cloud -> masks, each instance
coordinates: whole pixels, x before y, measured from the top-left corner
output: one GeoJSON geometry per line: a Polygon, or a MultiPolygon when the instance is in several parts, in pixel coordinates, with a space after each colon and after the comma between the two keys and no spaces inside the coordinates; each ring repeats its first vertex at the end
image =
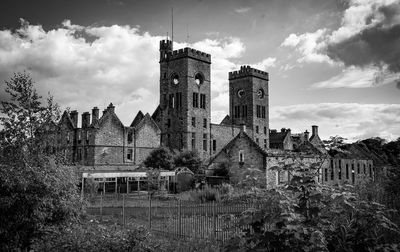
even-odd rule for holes
{"type": "Polygon", "coordinates": [[[330,136],[339,135],[353,141],[378,136],[387,139],[395,139],[400,136],[400,104],[377,104],[341,103],[320,103],[318,104],[305,104],[286,106],[279,106],[271,107],[270,116],[270,128],[283,128],[281,127],[291,128],[293,133],[305,132],[306,128],[309,132],[312,125],[318,125],[320,136],[325,140],[330,136]]]}
{"type": "MultiPolygon", "coordinates": [[[[152,113],[158,104],[159,84],[158,45],[163,36],[155,36],[141,30],[137,27],[115,25],[109,26],[82,26],[66,20],[57,28],[45,30],[39,25],[30,25],[26,20],[21,20],[21,27],[14,32],[10,30],[0,30],[0,80],[8,80],[14,72],[27,70],[37,84],[36,89],[45,96],[49,90],[60,105],[65,108],[77,109],[81,112],[88,111],[94,106],[105,107],[111,102],[115,104],[117,113],[125,124],[129,124],[139,110],[152,113]]],[[[228,111],[228,72],[239,69],[240,65],[235,62],[242,57],[246,49],[243,43],[237,38],[228,37],[219,39],[207,39],[190,44],[174,42],[174,48],[191,47],[212,54],[211,74],[212,88],[212,101],[213,111],[228,111]]],[[[261,68],[272,67],[276,60],[272,58],[268,58],[255,64],[261,68]]],[[[2,100],[6,99],[4,88],[0,88],[0,96],[2,100]]],[[[217,121],[223,119],[218,117],[212,117],[217,121]]]]}
{"type": "Polygon", "coordinates": [[[237,13],[241,13],[239,14],[244,13],[245,13],[251,10],[251,8],[249,7],[243,7],[241,8],[235,9],[236,14],[237,13]]]}
{"type": "MultiPolygon", "coordinates": [[[[360,69],[355,71],[370,71],[375,67],[375,73],[380,76],[378,79],[372,79],[369,86],[374,86],[376,80],[381,80],[381,83],[391,83],[386,80],[394,78],[391,74],[400,72],[400,0],[349,0],[348,4],[348,8],[344,11],[340,27],[333,31],[325,29],[320,29],[314,32],[297,35],[292,33],[284,40],[281,46],[294,48],[301,55],[297,62],[326,62],[331,64],[335,63],[342,64],[346,67],[354,67],[360,69]]],[[[332,85],[325,83],[325,87],[338,87],[337,83],[333,81],[332,85]]],[[[358,87],[358,85],[352,85],[349,87],[358,87]]]]}
{"type": "Polygon", "coordinates": [[[373,86],[386,85],[384,84],[393,83],[398,78],[395,74],[372,67],[362,68],[352,66],[344,69],[340,74],[327,80],[312,84],[311,87],[314,88],[367,88],[373,86]]]}
{"type": "Polygon", "coordinates": [[[251,67],[264,71],[268,71],[269,68],[275,67],[276,59],[276,58],[269,57],[257,63],[251,65],[251,67]]]}

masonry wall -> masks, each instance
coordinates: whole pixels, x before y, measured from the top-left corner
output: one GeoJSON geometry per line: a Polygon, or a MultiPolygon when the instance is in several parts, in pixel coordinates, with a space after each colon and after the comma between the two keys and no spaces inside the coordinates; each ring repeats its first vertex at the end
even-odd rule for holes
{"type": "Polygon", "coordinates": [[[217,153],[228,143],[240,132],[240,127],[235,125],[229,126],[228,125],[210,124],[211,132],[211,138],[210,151],[211,149],[210,155],[214,155],[217,153]],[[213,148],[214,144],[214,140],[215,142],[216,147],[215,149],[213,148]]]}
{"type": "Polygon", "coordinates": [[[135,163],[138,164],[142,163],[145,159],[150,153],[152,151],[155,149],[160,147],[160,135],[155,128],[148,124],[146,124],[137,130],[137,131],[135,135],[135,163]]]}
{"type": "Polygon", "coordinates": [[[375,173],[374,170],[373,161],[371,160],[350,159],[340,158],[330,158],[329,161],[329,165],[325,167],[322,173],[322,179],[323,183],[335,185],[351,184],[355,185],[364,183],[370,181],[374,180],[375,173]]]}
{"type": "MultiPolygon", "coordinates": [[[[307,166],[318,162],[322,162],[321,166],[321,170],[328,166],[328,162],[321,157],[315,156],[309,156],[298,154],[293,157],[293,155],[287,155],[278,153],[276,154],[269,154],[266,160],[266,183],[268,189],[274,188],[280,184],[286,183],[291,180],[292,175],[287,171],[272,169],[274,167],[278,167],[282,168],[285,165],[292,164],[296,164],[308,167],[307,166]]],[[[321,172],[320,170],[317,176],[317,181],[321,183],[321,172]]]]}
{"type": "Polygon", "coordinates": [[[213,164],[210,169],[216,168],[220,163],[227,163],[230,170],[231,175],[230,180],[234,183],[238,183],[242,181],[249,172],[257,170],[260,172],[253,172],[252,175],[255,175],[258,179],[258,186],[263,187],[265,186],[265,159],[263,154],[252,145],[248,138],[242,136],[237,138],[233,145],[229,148],[229,152],[222,152],[214,159],[213,164]],[[243,162],[239,162],[239,158],[241,152],[243,155],[243,162]]]}

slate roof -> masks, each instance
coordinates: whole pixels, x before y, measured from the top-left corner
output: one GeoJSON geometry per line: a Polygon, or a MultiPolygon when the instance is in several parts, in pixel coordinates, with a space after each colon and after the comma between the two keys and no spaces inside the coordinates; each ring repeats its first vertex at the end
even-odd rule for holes
{"type": "Polygon", "coordinates": [[[139,124],[140,120],[141,122],[144,117],[144,115],[140,109],[139,111],[132,122],[130,126],[131,127],[136,127],[137,124],[139,124]]]}
{"type": "Polygon", "coordinates": [[[220,124],[225,125],[231,125],[232,123],[232,121],[229,115],[226,115],[223,120],[222,120],[220,124]]]}
{"type": "Polygon", "coordinates": [[[279,144],[283,143],[286,137],[290,131],[279,132],[271,131],[269,133],[269,140],[270,144],[279,144]]]}

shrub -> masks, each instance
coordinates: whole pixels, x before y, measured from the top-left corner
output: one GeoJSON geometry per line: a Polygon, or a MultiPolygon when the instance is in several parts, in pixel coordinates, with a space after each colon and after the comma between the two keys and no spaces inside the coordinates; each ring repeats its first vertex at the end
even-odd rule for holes
{"type": "Polygon", "coordinates": [[[196,151],[182,151],[184,152],[180,152],[176,157],[175,155],[174,161],[175,167],[186,167],[196,174],[200,172],[201,162],[201,160],[196,151]]]}
{"type": "Polygon", "coordinates": [[[161,147],[160,148],[153,150],[145,160],[144,163],[145,166],[151,168],[159,169],[172,170],[173,168],[173,157],[171,153],[167,148],[161,147]]]}

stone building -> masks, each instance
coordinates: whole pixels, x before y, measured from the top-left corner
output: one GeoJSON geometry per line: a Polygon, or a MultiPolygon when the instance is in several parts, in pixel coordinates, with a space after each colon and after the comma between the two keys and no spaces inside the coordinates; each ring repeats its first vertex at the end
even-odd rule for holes
{"type": "MultiPolygon", "coordinates": [[[[222,162],[228,162],[232,170],[238,173],[247,168],[263,170],[263,178],[269,186],[279,184],[284,178],[289,179],[289,175],[284,175],[269,171],[270,166],[293,154],[311,162],[320,159],[326,159],[328,154],[318,134],[318,126],[312,126],[312,136],[308,138],[308,132],[293,135],[290,130],[284,128],[279,132],[269,129],[269,73],[242,65],[238,71],[229,72],[229,113],[219,124],[211,123],[211,55],[191,48],[173,50],[173,43],[169,40],[161,40],[159,50],[160,54],[159,63],[160,70],[159,87],[159,104],[152,115],[139,111],[129,126],[124,125],[115,113],[115,108],[112,103],[104,110],[100,118],[98,107],[94,107],[91,112],[83,112],[80,128],[78,124],[78,111],[64,112],[60,121],[49,125],[49,132],[55,140],[48,145],[61,152],[70,163],[82,166],[84,170],[98,171],[135,170],[154,149],[164,146],[175,151],[186,150],[196,150],[210,168],[222,162]]],[[[331,171],[324,168],[320,175],[324,178],[331,171]]],[[[372,162],[365,161],[368,168],[372,162]]],[[[335,179],[339,174],[332,173],[335,179]]]]}

